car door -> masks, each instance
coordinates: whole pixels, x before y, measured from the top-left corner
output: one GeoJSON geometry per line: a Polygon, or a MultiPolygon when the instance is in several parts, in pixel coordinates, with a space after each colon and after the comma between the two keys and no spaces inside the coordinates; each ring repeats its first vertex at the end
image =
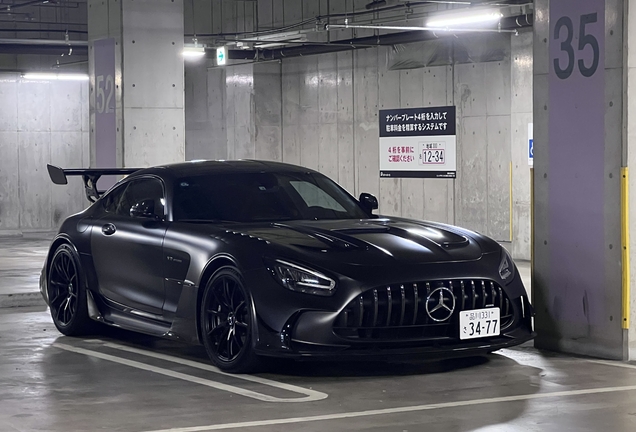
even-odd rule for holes
{"type": "Polygon", "coordinates": [[[165,296],[163,266],[163,243],[168,224],[165,215],[165,188],[162,181],[155,177],[144,177],[132,180],[110,192],[103,200],[104,211],[97,220],[91,235],[91,248],[100,291],[108,299],[133,309],[161,316],[165,296]]]}

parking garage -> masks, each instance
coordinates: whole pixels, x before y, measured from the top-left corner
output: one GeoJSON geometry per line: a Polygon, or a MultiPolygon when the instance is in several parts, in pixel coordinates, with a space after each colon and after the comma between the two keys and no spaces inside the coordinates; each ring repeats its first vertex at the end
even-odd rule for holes
{"type": "Polygon", "coordinates": [[[0,431],[64,431],[185,432],[221,430],[570,431],[635,430],[636,375],[632,255],[635,191],[628,169],[633,162],[634,16],[633,1],[597,0],[404,1],[400,0],[0,0],[0,431]],[[139,186],[146,178],[164,186],[155,196],[139,186]]]}

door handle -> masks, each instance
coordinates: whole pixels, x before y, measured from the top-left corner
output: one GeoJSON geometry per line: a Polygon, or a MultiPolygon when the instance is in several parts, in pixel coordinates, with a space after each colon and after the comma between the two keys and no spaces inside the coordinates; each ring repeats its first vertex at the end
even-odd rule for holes
{"type": "Polygon", "coordinates": [[[103,234],[108,236],[112,235],[116,232],[116,228],[114,224],[110,223],[108,223],[102,227],[102,230],[103,234]]]}

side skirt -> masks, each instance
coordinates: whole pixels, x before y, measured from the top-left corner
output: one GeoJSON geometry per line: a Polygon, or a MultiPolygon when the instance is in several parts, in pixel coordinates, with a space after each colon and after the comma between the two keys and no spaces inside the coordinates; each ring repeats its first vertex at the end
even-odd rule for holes
{"type": "Polygon", "coordinates": [[[171,331],[172,323],[161,320],[161,317],[116,304],[108,299],[103,299],[96,297],[92,291],[87,290],[87,305],[90,318],[106,325],[158,337],[169,338],[177,338],[171,331]]]}

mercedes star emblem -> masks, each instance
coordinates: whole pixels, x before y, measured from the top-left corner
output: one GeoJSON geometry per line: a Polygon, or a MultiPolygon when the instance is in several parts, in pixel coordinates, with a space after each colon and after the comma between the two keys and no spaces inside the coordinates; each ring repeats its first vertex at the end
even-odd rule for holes
{"type": "Polygon", "coordinates": [[[455,298],[453,293],[449,288],[443,287],[439,287],[432,291],[427,298],[426,305],[426,312],[431,319],[437,322],[442,322],[448,320],[452,315],[455,309],[455,298]]]}

